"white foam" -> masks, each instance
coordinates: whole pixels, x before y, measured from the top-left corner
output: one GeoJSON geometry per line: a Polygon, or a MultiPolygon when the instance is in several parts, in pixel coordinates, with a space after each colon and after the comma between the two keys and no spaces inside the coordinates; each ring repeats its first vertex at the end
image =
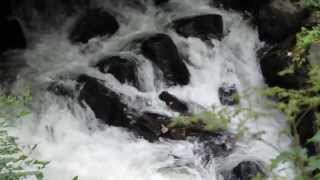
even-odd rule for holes
{"type": "MultiPolygon", "coordinates": [[[[125,24],[121,24],[120,32],[110,39],[96,39],[91,52],[84,55],[80,51],[85,47],[73,46],[65,39],[66,35],[51,34],[41,37],[41,41],[34,47],[26,51],[24,55],[30,66],[20,77],[17,87],[23,84],[30,84],[36,93],[33,104],[34,112],[16,128],[11,131],[14,135],[18,136],[20,144],[38,144],[38,150],[32,155],[37,158],[47,160],[51,162],[45,170],[45,177],[49,180],[69,180],[76,175],[82,180],[206,180],[218,180],[215,169],[234,166],[242,160],[258,159],[267,163],[279,153],[273,146],[281,150],[286,149],[290,141],[285,137],[278,137],[279,133],[285,125],[281,116],[264,105],[266,99],[262,98],[256,91],[241,100],[241,105],[266,112],[270,112],[274,116],[262,117],[248,125],[253,132],[260,131],[265,131],[264,139],[267,143],[253,140],[249,141],[240,140],[236,151],[229,157],[222,160],[213,160],[211,164],[204,167],[199,158],[193,152],[196,145],[181,141],[163,141],[153,144],[135,137],[125,129],[101,125],[94,117],[92,112],[88,112],[77,106],[75,102],[46,94],[37,89],[38,85],[49,81],[62,74],[83,73],[88,73],[107,80],[107,84],[127,95],[139,108],[159,111],[175,116],[156,96],[163,90],[167,90],[182,100],[198,104],[212,111],[212,106],[221,107],[218,95],[218,89],[222,83],[234,83],[242,94],[253,88],[263,88],[264,84],[256,56],[256,51],[261,45],[256,31],[238,14],[213,8],[207,5],[207,1],[191,0],[173,0],[166,8],[180,9],[184,11],[164,12],[150,5],[144,13],[127,9],[123,16],[125,24]],[[172,19],[182,16],[203,13],[217,13],[223,15],[225,27],[225,37],[221,42],[213,40],[214,48],[195,38],[183,38],[169,30],[176,44],[185,44],[185,53],[189,55],[190,64],[188,66],[191,76],[191,83],[184,87],[166,87],[163,82],[157,85],[151,64],[140,57],[143,65],[140,70],[140,79],[144,84],[146,92],[140,92],[125,85],[121,85],[107,75],[104,75],[87,66],[92,61],[108,52],[115,53],[134,35],[143,32],[153,32],[164,31],[167,23],[172,19]],[[176,161],[174,157],[179,157],[182,164],[181,168],[175,167],[176,161]],[[135,102],[137,98],[143,99],[144,104],[135,102]],[[101,45],[95,47],[96,42],[101,45]]],[[[238,123],[239,119],[233,119],[233,127],[238,123]]],[[[98,1],[102,7],[107,7],[102,1],[98,1]]]]}

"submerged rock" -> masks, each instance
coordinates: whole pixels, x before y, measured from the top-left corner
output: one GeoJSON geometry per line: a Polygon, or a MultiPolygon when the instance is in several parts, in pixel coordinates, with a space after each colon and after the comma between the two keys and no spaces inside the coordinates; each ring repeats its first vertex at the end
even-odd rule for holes
{"type": "Polygon", "coordinates": [[[107,73],[111,74],[123,84],[123,83],[127,83],[139,89],[138,73],[137,66],[136,62],[132,59],[125,58],[120,56],[109,56],[111,57],[106,57],[102,59],[95,65],[99,70],[99,71],[103,73],[107,73]]]}
{"type": "Polygon", "coordinates": [[[173,95],[172,95],[166,91],[165,91],[163,92],[159,95],[159,97],[160,99],[165,102],[167,106],[168,106],[173,110],[179,112],[183,114],[188,113],[189,107],[188,109],[188,105],[184,102],[183,102],[173,95]]]}
{"type": "Polygon", "coordinates": [[[225,177],[225,180],[253,180],[258,174],[265,175],[265,173],[263,169],[263,163],[259,162],[251,161],[244,161],[240,163],[237,166],[233,168],[231,172],[229,172],[223,173],[225,177]]]}
{"type": "Polygon", "coordinates": [[[155,34],[150,37],[143,42],[141,48],[142,54],[153,62],[163,73],[164,77],[168,82],[169,85],[187,85],[190,80],[190,75],[189,71],[180,56],[177,47],[169,36],[165,34],[155,34]]]}
{"type": "Polygon", "coordinates": [[[173,21],[173,27],[176,31],[179,34],[185,37],[197,37],[203,40],[209,40],[213,38],[217,39],[221,39],[223,35],[223,20],[221,15],[215,14],[208,14],[206,15],[202,15],[191,17],[184,18],[173,21]]]}
{"type": "Polygon", "coordinates": [[[272,0],[267,5],[262,6],[256,19],[256,22],[258,26],[259,32],[259,36],[261,40],[271,43],[275,43],[280,42],[284,40],[299,31],[301,26],[306,18],[307,18],[308,14],[307,10],[301,5],[301,2],[295,2],[288,0],[272,0]]]}
{"type": "Polygon", "coordinates": [[[219,98],[222,105],[227,105],[231,106],[234,105],[239,104],[239,97],[238,90],[237,90],[235,85],[234,84],[232,85],[223,84],[218,90],[219,98]]]}
{"type": "Polygon", "coordinates": [[[47,88],[48,91],[58,96],[69,97],[73,98],[74,96],[74,89],[71,87],[69,87],[62,83],[58,81],[50,83],[48,87],[47,88]]]}
{"type": "Polygon", "coordinates": [[[17,19],[6,19],[1,21],[0,22],[0,28],[1,26],[3,32],[7,32],[5,33],[1,33],[0,38],[1,39],[0,44],[0,53],[10,50],[19,49],[25,49],[27,44],[26,42],[26,38],[25,36],[21,25],[17,19]]]}
{"type": "Polygon", "coordinates": [[[260,64],[261,70],[267,84],[272,87],[278,86],[278,87],[290,89],[298,89],[305,86],[307,82],[308,76],[308,71],[306,65],[301,65],[303,66],[293,73],[289,74],[281,75],[279,73],[287,69],[291,66],[294,66],[293,57],[288,54],[294,46],[295,42],[295,38],[289,38],[289,39],[280,44],[275,46],[261,57],[260,64]]]}
{"type": "Polygon", "coordinates": [[[197,135],[198,139],[198,141],[203,145],[197,150],[199,154],[204,154],[206,155],[202,158],[205,162],[209,162],[212,158],[220,156],[227,156],[232,153],[235,147],[236,139],[236,137],[231,133],[224,131],[226,132],[217,132],[205,133],[195,134],[193,135],[197,135]]]}
{"type": "Polygon", "coordinates": [[[113,35],[119,29],[119,25],[117,21],[114,16],[113,16],[107,12],[101,9],[91,9],[86,11],[83,15],[78,18],[75,23],[71,30],[69,37],[72,43],[86,43],[92,38],[100,36],[113,35]]]}

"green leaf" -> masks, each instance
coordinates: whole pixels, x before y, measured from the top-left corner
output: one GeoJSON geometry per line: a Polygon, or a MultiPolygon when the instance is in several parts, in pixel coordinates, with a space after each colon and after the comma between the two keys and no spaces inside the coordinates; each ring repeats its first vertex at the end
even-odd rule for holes
{"type": "Polygon", "coordinates": [[[320,141],[320,131],[318,131],[315,136],[308,140],[308,143],[319,143],[320,141]]]}

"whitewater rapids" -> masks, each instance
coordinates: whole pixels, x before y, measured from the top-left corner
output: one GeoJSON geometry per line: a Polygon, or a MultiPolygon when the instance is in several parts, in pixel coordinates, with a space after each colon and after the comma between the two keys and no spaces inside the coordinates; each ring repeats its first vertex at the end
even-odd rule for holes
{"type": "MultiPolygon", "coordinates": [[[[48,27],[32,32],[25,31],[33,41],[30,47],[20,55],[27,61],[28,67],[21,72],[13,90],[18,91],[27,86],[32,89],[33,101],[29,104],[33,112],[21,121],[16,128],[10,129],[11,134],[17,136],[21,145],[37,144],[38,148],[31,154],[35,158],[50,161],[49,165],[44,171],[46,180],[69,180],[78,175],[80,180],[222,180],[221,171],[231,169],[240,162],[247,160],[256,160],[261,161],[268,165],[272,159],[289,146],[290,140],[279,133],[285,128],[284,117],[266,105],[267,100],[257,91],[266,87],[260,69],[257,52],[264,44],[259,41],[257,31],[250,25],[250,21],[237,13],[214,8],[205,0],[172,0],[162,8],[156,7],[149,3],[144,12],[125,6],[114,7],[102,0],[93,1],[97,6],[118,11],[121,15],[119,32],[109,39],[97,38],[91,41],[85,46],[71,45],[67,38],[67,29],[76,17],[71,17],[58,27],[48,27]],[[157,143],[151,143],[143,139],[136,137],[125,129],[101,124],[95,118],[93,112],[81,108],[75,100],[64,97],[58,97],[46,91],[45,85],[57,79],[71,86],[76,82],[60,78],[73,74],[86,73],[107,81],[109,86],[128,96],[128,103],[141,109],[154,111],[174,116],[178,115],[168,109],[165,104],[158,99],[158,94],[166,90],[181,99],[192,104],[197,104],[207,110],[222,107],[219,100],[218,89],[223,83],[235,84],[240,94],[249,94],[241,99],[240,105],[271,114],[268,116],[263,116],[254,121],[250,121],[247,125],[252,133],[264,131],[264,142],[252,139],[240,139],[235,150],[229,157],[213,159],[209,164],[202,164],[200,158],[192,152],[199,145],[184,141],[175,141],[163,140],[157,143]],[[107,54],[115,54],[134,37],[152,32],[166,32],[171,36],[181,52],[189,57],[187,66],[191,75],[190,84],[182,87],[178,86],[168,88],[163,81],[155,78],[151,64],[141,55],[136,56],[143,63],[139,71],[140,79],[146,92],[140,92],[136,89],[127,85],[122,85],[110,75],[105,75],[88,66],[98,58],[107,54]],[[224,38],[220,41],[212,40],[213,47],[196,38],[184,38],[180,36],[166,26],[171,20],[188,16],[213,13],[222,15],[224,22],[224,38]]],[[[230,130],[235,131],[239,119],[233,119],[230,130]]],[[[194,112],[200,111],[197,106],[192,106],[194,112]]],[[[290,173],[283,171],[282,173],[290,178],[290,173]]]]}

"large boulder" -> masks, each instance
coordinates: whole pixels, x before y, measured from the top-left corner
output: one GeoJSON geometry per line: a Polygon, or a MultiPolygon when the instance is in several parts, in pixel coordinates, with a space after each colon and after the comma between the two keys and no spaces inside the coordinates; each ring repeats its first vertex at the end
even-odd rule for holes
{"type": "Polygon", "coordinates": [[[273,87],[277,86],[278,87],[290,89],[298,89],[303,87],[306,85],[308,78],[308,67],[304,64],[300,67],[293,73],[278,74],[287,69],[291,66],[295,66],[293,58],[290,53],[295,43],[295,38],[290,38],[282,43],[275,46],[268,51],[262,55],[260,62],[260,67],[266,83],[270,86],[273,87]]]}
{"type": "Polygon", "coordinates": [[[12,9],[11,2],[9,1],[1,1],[0,6],[0,21],[11,15],[12,11],[12,9]]]}
{"type": "Polygon", "coordinates": [[[235,85],[233,84],[234,85],[223,84],[218,90],[219,98],[222,105],[227,105],[231,106],[234,105],[239,104],[239,96],[238,91],[235,85]]]}
{"type": "Polygon", "coordinates": [[[80,91],[79,97],[79,101],[84,103],[89,106],[94,113],[97,118],[110,125],[125,127],[128,123],[128,119],[126,115],[127,107],[124,103],[122,103],[120,95],[116,93],[110,89],[104,86],[99,80],[86,75],[82,75],[78,78],[78,82],[82,84],[82,87],[80,91]]]}
{"type": "Polygon", "coordinates": [[[181,113],[184,114],[188,113],[189,109],[187,103],[183,102],[173,95],[166,91],[164,91],[159,95],[159,99],[165,102],[167,106],[171,108],[173,110],[181,113]]]}
{"type": "Polygon", "coordinates": [[[284,40],[299,31],[301,26],[308,15],[308,11],[299,2],[295,2],[288,0],[271,0],[271,2],[263,6],[260,10],[256,18],[256,22],[258,26],[259,34],[260,39],[269,43],[275,43],[280,42],[284,40]]]}
{"type": "Polygon", "coordinates": [[[205,15],[201,15],[192,17],[188,17],[180,19],[173,21],[173,27],[176,31],[179,34],[185,37],[197,37],[203,40],[209,40],[213,38],[217,39],[221,39],[223,35],[223,20],[221,15],[215,14],[209,14],[205,15]]]}
{"type": "Polygon", "coordinates": [[[178,50],[176,46],[172,40],[169,35],[159,33],[151,36],[142,43],[141,48],[142,54],[153,62],[163,73],[164,77],[168,82],[169,85],[187,85],[190,80],[190,74],[188,69],[179,55],[178,50]]]}
{"type": "Polygon", "coordinates": [[[157,140],[166,132],[162,130],[164,127],[168,126],[171,118],[167,116],[161,115],[156,113],[146,112],[140,112],[129,107],[124,103],[122,102],[120,94],[118,94],[112,90],[104,86],[99,80],[86,75],[82,75],[78,78],[78,82],[81,83],[81,87],[79,96],[79,100],[82,104],[84,103],[94,112],[95,116],[103,122],[109,125],[127,128],[138,136],[140,136],[152,142],[157,140]]]}
{"type": "Polygon", "coordinates": [[[102,59],[98,61],[99,62],[95,65],[99,70],[99,71],[103,73],[107,73],[111,74],[123,84],[123,83],[127,83],[139,89],[139,84],[138,75],[137,64],[134,58],[127,58],[119,56],[110,56],[102,59]]]}
{"type": "Polygon", "coordinates": [[[92,38],[100,36],[113,35],[119,29],[119,25],[117,21],[114,16],[113,16],[109,13],[101,9],[89,9],[81,16],[77,19],[71,30],[69,37],[72,43],[86,43],[92,38]]]}
{"type": "Polygon", "coordinates": [[[6,19],[2,21],[0,21],[0,27],[1,27],[3,32],[5,32],[6,33],[1,33],[0,38],[0,53],[4,52],[8,50],[18,49],[22,49],[26,48],[26,38],[25,36],[21,25],[17,19],[6,19]]]}

